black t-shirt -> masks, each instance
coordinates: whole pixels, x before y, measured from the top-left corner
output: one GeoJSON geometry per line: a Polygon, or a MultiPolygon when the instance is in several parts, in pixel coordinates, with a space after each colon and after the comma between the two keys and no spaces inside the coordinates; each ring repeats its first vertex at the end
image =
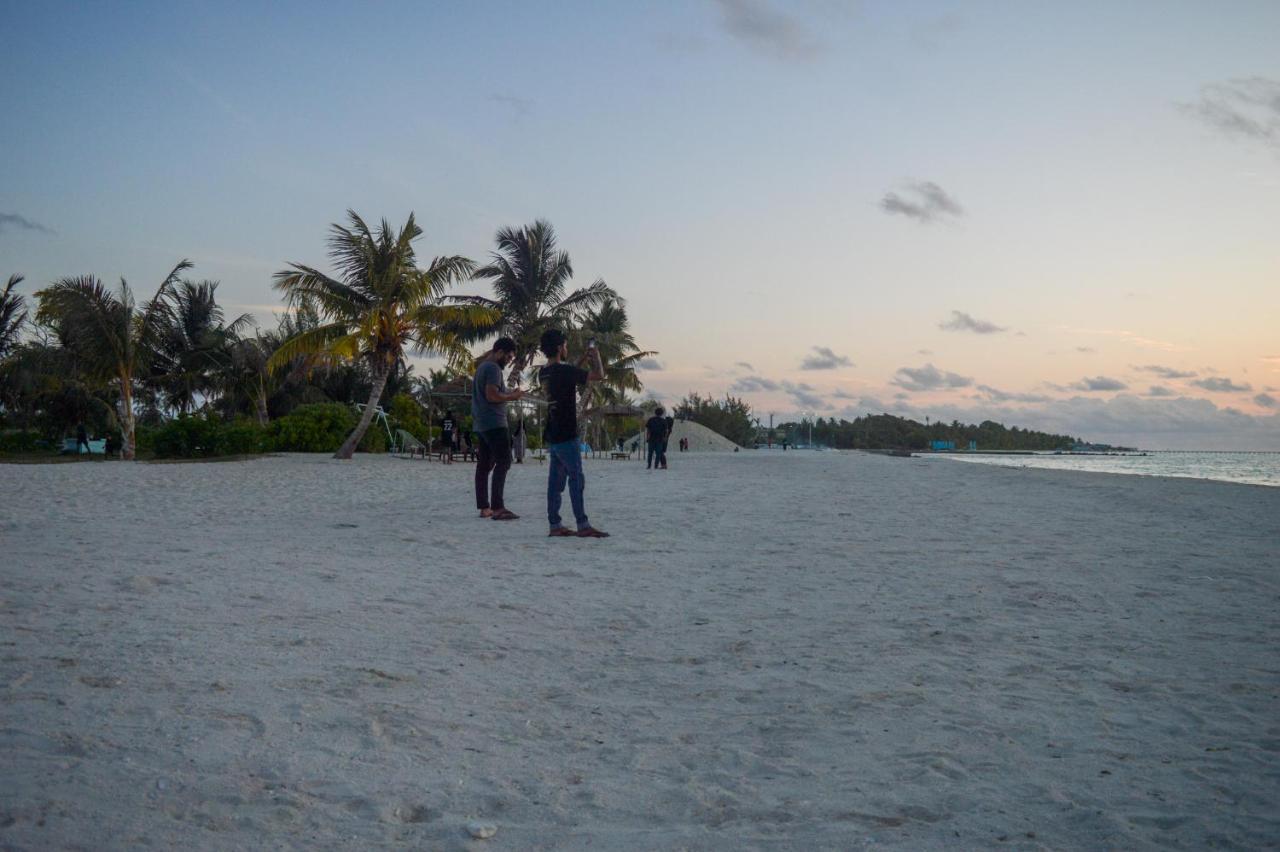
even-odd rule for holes
{"type": "Polygon", "coordinates": [[[667,433],[667,425],[665,419],[659,416],[655,415],[646,420],[646,425],[647,437],[650,443],[655,443],[663,440],[667,433]]]}
{"type": "Polygon", "coordinates": [[[576,388],[587,383],[588,374],[586,370],[567,364],[558,363],[545,366],[539,371],[539,380],[545,391],[549,402],[545,435],[547,442],[552,444],[575,440],[578,436],[576,413],[576,388]]]}
{"type": "Polygon", "coordinates": [[[445,417],[441,424],[442,432],[446,434],[452,434],[455,430],[456,423],[452,417],[445,417]]]}

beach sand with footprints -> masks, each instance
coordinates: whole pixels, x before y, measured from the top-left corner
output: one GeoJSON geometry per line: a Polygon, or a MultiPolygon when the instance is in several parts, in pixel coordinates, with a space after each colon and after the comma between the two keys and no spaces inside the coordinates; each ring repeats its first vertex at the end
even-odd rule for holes
{"type": "Polygon", "coordinates": [[[610,540],[546,539],[544,466],[514,467],[507,502],[523,520],[498,524],[473,517],[470,467],[364,456],[346,464],[308,455],[211,464],[0,465],[0,845],[9,848],[434,848],[572,849],[1258,847],[1280,843],[1280,488],[947,464],[860,454],[672,454],[670,472],[650,472],[635,462],[587,461],[588,510],[610,540]]]}

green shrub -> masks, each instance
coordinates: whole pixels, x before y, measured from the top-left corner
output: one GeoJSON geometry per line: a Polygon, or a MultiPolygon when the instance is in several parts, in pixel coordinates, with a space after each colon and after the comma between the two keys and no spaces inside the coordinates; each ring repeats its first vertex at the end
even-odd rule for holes
{"type": "Polygon", "coordinates": [[[266,430],[249,420],[245,419],[229,422],[202,416],[182,416],[155,429],[151,437],[151,448],[158,458],[194,458],[263,453],[266,448],[266,430]]]}
{"type": "Polygon", "coordinates": [[[0,453],[29,453],[48,448],[48,443],[44,441],[42,447],[42,438],[40,432],[36,430],[5,430],[0,432],[0,453]]]}
{"type": "MultiPolygon", "coordinates": [[[[270,449],[282,452],[336,452],[358,422],[360,416],[354,407],[339,403],[315,403],[298,406],[288,415],[272,422],[267,429],[270,449]]],[[[382,425],[375,421],[366,432],[357,448],[364,452],[385,452],[387,448],[387,437],[382,425]]]]}

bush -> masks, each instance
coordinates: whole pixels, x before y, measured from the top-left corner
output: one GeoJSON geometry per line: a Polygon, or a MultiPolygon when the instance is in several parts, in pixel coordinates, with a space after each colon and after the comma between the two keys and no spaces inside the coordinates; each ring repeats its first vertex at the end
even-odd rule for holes
{"type": "Polygon", "coordinates": [[[0,453],[27,453],[36,452],[42,449],[48,449],[48,443],[42,440],[40,432],[36,430],[5,430],[0,432],[0,453]]]}
{"type": "Polygon", "coordinates": [[[267,443],[266,430],[249,420],[245,419],[229,422],[202,416],[181,416],[152,431],[150,438],[151,449],[161,458],[195,458],[264,453],[267,443]]]}
{"type": "MultiPolygon", "coordinates": [[[[282,452],[336,452],[358,422],[359,416],[353,407],[339,403],[315,403],[298,406],[288,415],[273,421],[267,428],[270,449],[282,452]]],[[[385,452],[387,448],[387,437],[380,423],[375,421],[366,432],[357,449],[366,452],[385,452]]]]}

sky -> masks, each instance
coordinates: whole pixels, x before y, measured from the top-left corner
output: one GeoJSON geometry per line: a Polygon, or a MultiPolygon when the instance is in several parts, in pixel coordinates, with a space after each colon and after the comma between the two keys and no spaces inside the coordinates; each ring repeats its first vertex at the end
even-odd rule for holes
{"type": "Polygon", "coordinates": [[[224,307],[273,326],[280,303],[270,275],[292,261],[324,266],[326,229],[351,210],[399,225],[412,210],[425,230],[418,252],[488,258],[497,228],[550,220],[582,286],[602,277],[625,298],[638,343],[656,353],[642,373],[647,393],[672,403],[691,391],[744,397],[766,421],[881,413],[971,422],[989,420],[1145,448],[1280,449],[1280,2],[858,2],[854,0],[673,0],[669,2],[208,2],[34,3],[0,0],[0,275],[25,274],[28,292],[62,276],[91,273],[150,293],[178,259],[191,258],[194,278],[217,280],[224,307]]]}

